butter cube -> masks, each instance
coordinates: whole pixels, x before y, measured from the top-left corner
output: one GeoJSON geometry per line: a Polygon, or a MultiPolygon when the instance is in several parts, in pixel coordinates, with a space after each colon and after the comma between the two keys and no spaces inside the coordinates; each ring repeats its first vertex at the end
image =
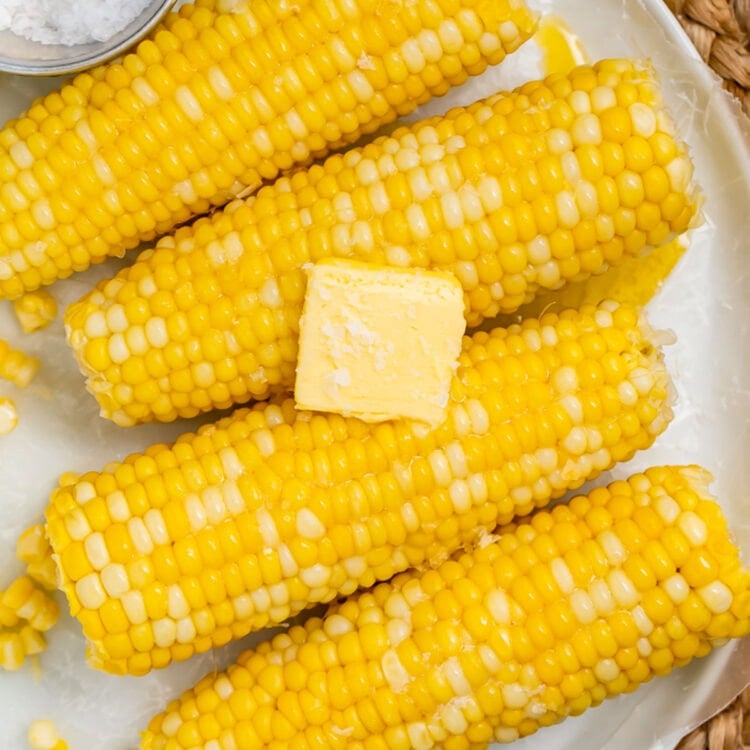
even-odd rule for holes
{"type": "Polygon", "coordinates": [[[445,417],[451,380],[456,368],[465,326],[463,291],[457,279],[449,273],[412,269],[387,267],[331,258],[311,267],[301,321],[295,397],[298,408],[335,412],[373,422],[406,416],[432,424],[440,423],[445,417]]]}

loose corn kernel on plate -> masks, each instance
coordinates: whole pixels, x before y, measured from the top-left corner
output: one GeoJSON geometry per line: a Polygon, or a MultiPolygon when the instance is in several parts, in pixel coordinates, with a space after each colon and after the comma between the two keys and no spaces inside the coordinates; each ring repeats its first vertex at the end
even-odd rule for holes
{"type": "MultiPolygon", "coordinates": [[[[660,76],[667,102],[683,138],[688,142],[705,199],[703,226],[691,232],[688,251],[672,250],[659,262],[676,267],[647,307],[652,325],[675,332],[678,342],[666,348],[666,362],[678,389],[674,420],[652,448],[597,480],[600,484],[652,465],[698,463],[715,473],[714,490],[750,563],[750,517],[746,504],[750,471],[746,457],[750,449],[750,380],[745,369],[750,361],[750,302],[746,290],[750,267],[745,247],[750,199],[750,126],[741,123],[713,76],[698,60],[662,1],[586,0],[535,0],[530,6],[561,18],[578,38],[591,60],[616,56],[651,58],[660,76]]],[[[0,303],[0,337],[42,361],[40,371],[25,390],[1,382],[0,397],[13,400],[19,421],[10,435],[0,437],[0,589],[22,572],[14,553],[16,538],[39,519],[52,489],[63,472],[97,469],[157,441],[169,441],[212,417],[163,425],[150,424],[124,430],[100,418],[64,338],[60,313],[48,328],[24,335],[9,301],[0,303]]],[[[134,750],[138,745],[138,731],[171,700],[215,668],[223,668],[269,631],[138,678],[107,675],[87,668],[80,625],[66,614],[47,635],[48,649],[17,672],[0,672],[0,750],[25,748],[27,728],[39,718],[52,719],[71,748],[134,750]]],[[[746,640],[732,644],[687,667],[588,712],[512,745],[520,750],[554,747],[558,750],[670,749],[687,730],[723,706],[750,678],[750,646],[746,640]]],[[[441,112],[544,74],[541,49],[532,41],[495,69],[421,108],[408,119],[441,112]]],[[[658,265],[627,263],[615,278],[606,275],[568,293],[570,302],[621,294],[636,302],[653,287],[658,265]]],[[[0,114],[4,120],[21,110],[33,97],[52,87],[52,83],[5,77],[0,82],[0,114]]],[[[113,261],[49,288],[61,310],[125,262],[113,261]]]]}

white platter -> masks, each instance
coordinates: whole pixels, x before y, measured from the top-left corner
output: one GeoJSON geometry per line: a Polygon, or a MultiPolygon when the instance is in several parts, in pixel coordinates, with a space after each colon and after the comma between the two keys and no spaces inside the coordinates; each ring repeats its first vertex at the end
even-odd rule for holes
{"type": "MultiPolygon", "coordinates": [[[[666,355],[679,392],[675,421],[652,449],[609,475],[619,477],[652,464],[701,462],[716,474],[715,489],[745,550],[750,550],[750,508],[746,505],[750,474],[750,293],[750,252],[745,248],[750,229],[750,131],[707,68],[703,66],[661,0],[535,0],[534,6],[562,17],[582,41],[591,58],[633,56],[652,58],[665,86],[665,96],[683,135],[691,145],[698,179],[705,193],[705,224],[692,234],[691,247],[649,308],[655,325],[674,330],[679,340],[666,355]]],[[[25,393],[0,384],[0,395],[10,395],[18,405],[21,423],[12,435],[0,440],[0,589],[21,571],[12,551],[18,533],[40,518],[49,492],[62,472],[94,469],[157,440],[169,440],[197,423],[142,427],[125,431],[101,420],[65,345],[59,318],[49,329],[31,336],[21,335],[9,304],[0,302],[0,336],[43,359],[42,371],[25,393]]],[[[152,714],[209,670],[229,663],[250,640],[140,678],[119,678],[95,672],[85,665],[83,638],[76,623],[65,615],[50,637],[38,671],[28,666],[16,673],[0,673],[0,750],[23,750],[28,724],[39,717],[53,718],[73,750],[136,750],[139,732],[152,714]]],[[[719,709],[750,680],[750,640],[723,647],[709,657],[646,687],[513,745],[516,750],[670,750],[684,732],[719,709]]],[[[538,52],[531,43],[506,63],[418,113],[437,112],[540,75],[538,52]]],[[[0,121],[12,116],[51,83],[0,77],[0,121]]],[[[77,298],[115,266],[111,264],[57,285],[52,289],[61,306],[77,298]]]]}

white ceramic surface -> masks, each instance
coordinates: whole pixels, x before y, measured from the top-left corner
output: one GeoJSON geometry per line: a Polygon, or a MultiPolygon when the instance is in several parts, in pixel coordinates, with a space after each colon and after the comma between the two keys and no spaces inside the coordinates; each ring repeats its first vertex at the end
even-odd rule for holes
{"type": "MultiPolygon", "coordinates": [[[[561,15],[581,38],[592,59],[615,56],[650,56],[664,81],[666,97],[683,134],[692,146],[697,175],[706,195],[704,226],[693,233],[690,249],[649,308],[655,325],[676,331],[678,341],[666,355],[679,392],[675,421],[656,446],[609,476],[624,477],[633,469],[664,462],[701,462],[716,474],[715,488],[743,547],[750,551],[750,510],[747,506],[747,488],[750,484],[750,375],[750,296],[747,292],[750,258],[745,247],[750,228],[750,138],[713,75],[700,63],[661,0],[536,0],[535,7],[561,15]]],[[[11,436],[0,439],[0,587],[21,570],[12,553],[16,535],[39,517],[59,473],[97,468],[157,440],[169,440],[197,423],[142,427],[125,431],[101,420],[65,345],[60,320],[45,331],[26,337],[19,332],[9,303],[0,303],[0,335],[42,358],[43,368],[32,386],[22,393],[0,384],[0,394],[13,396],[20,410],[20,425],[11,436]]],[[[65,616],[50,637],[50,649],[42,655],[38,672],[28,667],[17,673],[0,673],[0,750],[23,750],[28,723],[41,716],[54,719],[73,750],[136,750],[139,731],[154,712],[209,670],[226,664],[253,639],[137,679],[113,677],[90,670],[84,662],[84,640],[76,623],[65,616]]],[[[514,745],[515,750],[669,750],[686,730],[720,708],[750,679],[750,641],[730,645],[677,673],[514,745]]],[[[501,66],[418,113],[439,111],[539,75],[539,54],[531,44],[501,66]]],[[[10,117],[50,83],[0,77],[0,120],[10,117]]],[[[82,295],[100,276],[113,272],[114,262],[56,285],[52,291],[62,305],[82,295]]]]}

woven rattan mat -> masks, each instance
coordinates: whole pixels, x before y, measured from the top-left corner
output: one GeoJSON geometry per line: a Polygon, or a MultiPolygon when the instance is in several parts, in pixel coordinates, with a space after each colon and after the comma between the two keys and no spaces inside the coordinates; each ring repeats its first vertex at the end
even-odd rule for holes
{"type": "Polygon", "coordinates": [[[705,62],[722,77],[725,87],[741,100],[744,111],[750,115],[750,0],[664,0],[669,8],[675,14],[705,62]]]}
{"type": "MultiPolygon", "coordinates": [[[[725,88],[731,92],[741,101],[743,110],[750,116],[750,0],[663,0],[677,17],[703,59],[723,79],[725,88]]],[[[723,711],[699,727],[681,741],[677,750],[750,750],[750,686],[723,711]]]]}

